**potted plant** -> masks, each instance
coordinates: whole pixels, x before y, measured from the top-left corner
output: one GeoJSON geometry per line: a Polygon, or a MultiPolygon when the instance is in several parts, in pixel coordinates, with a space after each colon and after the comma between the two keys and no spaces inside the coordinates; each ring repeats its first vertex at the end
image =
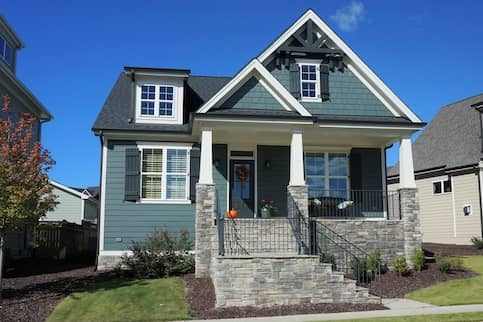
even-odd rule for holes
{"type": "Polygon", "coordinates": [[[273,200],[262,200],[261,203],[261,217],[264,218],[269,218],[274,215],[278,212],[278,208],[273,200]]]}

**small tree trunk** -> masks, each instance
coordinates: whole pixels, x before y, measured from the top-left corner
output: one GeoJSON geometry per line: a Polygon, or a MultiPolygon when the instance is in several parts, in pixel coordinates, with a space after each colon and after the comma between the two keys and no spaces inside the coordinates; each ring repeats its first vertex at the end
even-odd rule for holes
{"type": "Polygon", "coordinates": [[[3,275],[4,257],[4,236],[0,236],[0,300],[2,297],[2,279],[3,275]]]}

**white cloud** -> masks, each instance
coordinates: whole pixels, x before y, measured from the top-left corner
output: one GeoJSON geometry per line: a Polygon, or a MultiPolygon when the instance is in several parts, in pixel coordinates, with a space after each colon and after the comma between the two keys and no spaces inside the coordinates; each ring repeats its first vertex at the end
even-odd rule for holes
{"type": "Polygon", "coordinates": [[[338,9],[335,14],[329,17],[336,22],[339,28],[343,31],[354,31],[357,27],[360,22],[364,19],[366,12],[365,8],[363,3],[359,1],[352,1],[348,6],[338,9]]]}

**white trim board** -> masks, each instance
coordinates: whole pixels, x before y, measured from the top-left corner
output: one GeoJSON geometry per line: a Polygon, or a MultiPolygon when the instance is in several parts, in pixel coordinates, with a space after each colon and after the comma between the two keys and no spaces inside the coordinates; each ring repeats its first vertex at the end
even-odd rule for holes
{"type": "Polygon", "coordinates": [[[78,191],[64,185],[60,183],[53,180],[49,180],[49,183],[54,187],[58,189],[62,190],[71,194],[84,200],[85,199],[93,199],[92,195],[85,189],[81,192],[78,191]]]}
{"type": "Polygon", "coordinates": [[[341,50],[345,53],[349,61],[349,65],[353,66],[352,71],[357,71],[357,75],[364,79],[365,85],[370,84],[369,89],[379,92],[378,98],[385,98],[382,102],[391,106],[391,111],[395,110],[407,116],[412,122],[420,123],[423,121],[407,107],[392,91],[355,53],[316,13],[313,10],[309,9],[276,40],[256,58],[263,63],[286,41],[298,30],[306,23],[310,20],[341,50]]]}
{"type": "Polygon", "coordinates": [[[311,114],[304,108],[300,102],[296,100],[278,80],[272,75],[268,71],[256,58],[249,62],[243,69],[206,103],[198,109],[197,113],[206,113],[212,108],[220,105],[242,86],[247,81],[254,75],[259,81],[286,110],[294,110],[303,116],[311,116],[311,114]]]}

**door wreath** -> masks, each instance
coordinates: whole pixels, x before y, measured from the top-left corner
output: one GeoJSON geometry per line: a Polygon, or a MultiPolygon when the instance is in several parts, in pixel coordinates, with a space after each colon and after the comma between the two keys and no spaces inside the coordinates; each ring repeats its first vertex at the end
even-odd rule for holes
{"type": "Polygon", "coordinates": [[[236,171],[236,175],[237,177],[241,182],[243,184],[245,183],[249,176],[249,172],[248,168],[244,165],[241,165],[237,167],[236,171]]]}

